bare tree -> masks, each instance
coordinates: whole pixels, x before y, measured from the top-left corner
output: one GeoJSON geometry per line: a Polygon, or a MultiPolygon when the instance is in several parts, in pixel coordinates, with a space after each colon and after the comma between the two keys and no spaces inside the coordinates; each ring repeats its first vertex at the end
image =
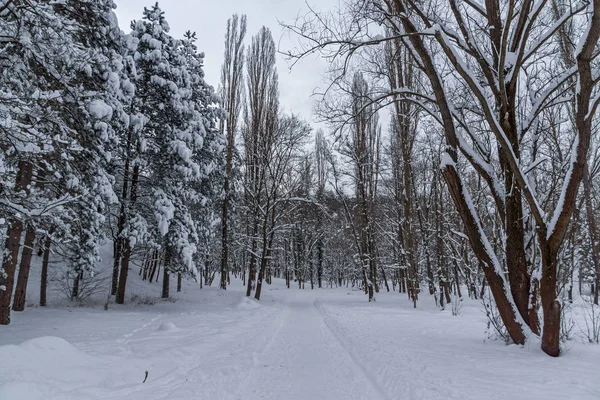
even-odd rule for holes
{"type": "Polygon", "coordinates": [[[354,179],[357,208],[356,216],[358,228],[359,240],[358,250],[363,266],[363,277],[370,301],[373,301],[374,291],[378,293],[377,274],[376,245],[373,219],[379,171],[380,143],[381,128],[378,123],[378,114],[373,112],[370,106],[369,87],[361,74],[355,74],[352,83],[352,110],[353,120],[350,127],[351,137],[347,142],[346,150],[351,159],[354,169],[354,179]]]}
{"type": "Polygon", "coordinates": [[[226,289],[227,285],[229,250],[229,229],[231,193],[231,187],[233,160],[235,149],[235,140],[243,97],[243,85],[244,47],[243,43],[246,32],[246,15],[239,16],[235,13],[228,21],[225,42],[224,60],[221,71],[221,98],[226,115],[220,122],[221,133],[227,137],[226,159],[224,183],[224,187],[221,222],[222,226],[221,237],[221,278],[220,285],[221,289],[226,289]]]}
{"type": "Polygon", "coordinates": [[[247,97],[246,124],[242,132],[244,143],[244,166],[245,170],[244,183],[247,234],[250,242],[247,250],[249,254],[247,290],[247,296],[251,295],[257,269],[260,220],[260,214],[267,191],[267,182],[268,166],[272,152],[278,117],[278,78],[275,63],[275,45],[270,30],[263,26],[258,34],[253,37],[251,46],[247,54],[247,97]]]}
{"type": "MultiPolygon", "coordinates": [[[[415,306],[418,298],[419,282],[417,259],[417,246],[416,233],[413,225],[415,221],[413,201],[413,164],[412,155],[418,127],[419,109],[414,103],[400,101],[402,96],[395,95],[393,105],[392,130],[392,147],[391,151],[392,165],[392,173],[399,218],[397,230],[399,249],[398,253],[399,259],[401,279],[408,282],[408,292],[415,306]]],[[[386,44],[385,49],[387,72],[390,88],[404,87],[417,93],[417,71],[414,67],[410,52],[400,39],[396,39],[386,44]]],[[[429,285],[430,295],[434,292],[433,282],[430,278],[429,285]]]]}
{"type": "MultiPolygon", "coordinates": [[[[324,204],[325,188],[328,173],[326,156],[327,146],[325,140],[323,130],[317,130],[315,138],[315,163],[316,185],[316,199],[319,204],[324,204]]],[[[324,239],[322,234],[323,228],[324,218],[322,210],[317,210],[317,231],[319,234],[319,238],[317,244],[317,277],[318,287],[322,289],[324,253],[324,239]]]]}

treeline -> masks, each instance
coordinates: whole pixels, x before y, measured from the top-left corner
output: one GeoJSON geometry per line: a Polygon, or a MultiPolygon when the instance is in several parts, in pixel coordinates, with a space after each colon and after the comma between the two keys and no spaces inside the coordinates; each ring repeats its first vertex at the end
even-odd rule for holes
{"type": "Polygon", "coordinates": [[[293,25],[287,26],[303,43],[287,55],[296,60],[317,52],[331,63],[331,83],[319,110],[324,118],[338,124],[338,142],[355,165],[351,172],[357,205],[362,211],[356,218],[355,248],[362,261],[363,278],[370,293],[376,270],[371,261],[393,253],[380,251],[386,237],[395,241],[397,259],[413,301],[424,283],[430,292],[441,291],[437,301],[447,300],[448,283],[463,281],[468,288],[486,285],[497,307],[498,319],[512,342],[521,344],[533,336],[540,336],[543,351],[552,356],[559,356],[564,303],[573,296],[573,283],[590,284],[597,304],[600,269],[598,226],[598,177],[599,173],[597,111],[600,100],[597,75],[600,31],[599,2],[585,2],[577,5],[561,0],[516,2],[500,0],[483,2],[386,0],[369,2],[351,1],[335,13],[311,11],[293,25]],[[380,136],[370,122],[378,109],[390,108],[392,115],[389,170],[378,182],[370,179],[373,155],[381,154],[374,145],[380,136]],[[396,213],[386,212],[396,224],[384,224],[376,217],[389,204],[395,204],[396,213]],[[372,187],[378,187],[394,195],[371,200],[372,187]]]}

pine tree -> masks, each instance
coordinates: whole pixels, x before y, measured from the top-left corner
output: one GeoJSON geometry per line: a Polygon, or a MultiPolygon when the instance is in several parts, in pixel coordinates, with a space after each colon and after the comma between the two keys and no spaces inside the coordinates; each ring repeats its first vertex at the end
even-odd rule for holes
{"type": "Polygon", "coordinates": [[[156,3],[153,7],[145,9],[142,20],[133,22],[131,36],[137,44],[134,54],[136,94],[132,102],[131,111],[142,123],[126,140],[133,153],[127,156],[123,176],[123,202],[119,231],[120,242],[116,259],[121,259],[116,303],[123,303],[128,270],[133,246],[137,242],[146,241],[164,252],[163,297],[168,297],[168,281],[170,273],[197,274],[195,256],[200,238],[199,228],[207,225],[211,215],[208,211],[215,195],[214,187],[218,182],[218,175],[222,163],[223,141],[216,128],[219,109],[213,106],[217,101],[213,89],[204,82],[203,54],[197,52],[194,33],[188,32],[184,40],[177,40],[169,35],[169,26],[160,7],[156,3]],[[144,194],[145,207],[138,207],[137,198],[140,193],[144,194]]]}
{"type": "Polygon", "coordinates": [[[6,245],[11,249],[2,262],[7,273],[2,275],[7,290],[0,293],[1,323],[9,323],[8,308],[22,231],[27,230],[14,305],[16,311],[24,308],[31,250],[37,232],[47,236],[51,231],[68,245],[73,274],[80,276],[86,271],[92,273],[98,257],[98,248],[103,236],[104,211],[107,204],[116,199],[112,190],[112,177],[107,171],[112,149],[116,143],[113,126],[123,122],[122,108],[123,88],[129,86],[120,79],[121,61],[121,33],[112,9],[112,1],[91,1],[69,0],[56,5],[43,2],[28,2],[19,7],[8,8],[8,32],[13,31],[15,40],[2,43],[0,60],[2,66],[0,99],[3,135],[2,139],[3,159],[12,159],[2,167],[2,180],[15,180],[7,189],[6,202],[0,212],[12,221],[6,245]]]}

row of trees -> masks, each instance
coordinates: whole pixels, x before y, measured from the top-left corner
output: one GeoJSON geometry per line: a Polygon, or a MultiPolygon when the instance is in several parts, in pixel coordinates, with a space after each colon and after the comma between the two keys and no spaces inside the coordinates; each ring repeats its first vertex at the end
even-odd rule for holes
{"type": "Polygon", "coordinates": [[[68,278],[72,284],[72,297],[77,297],[80,283],[94,278],[100,248],[108,238],[114,241],[114,270],[111,289],[117,303],[123,304],[131,259],[141,252],[159,253],[163,266],[163,297],[169,296],[169,274],[196,275],[203,261],[199,249],[214,219],[223,173],[225,140],[217,129],[221,113],[214,90],[204,81],[203,54],[197,51],[195,33],[188,32],[182,40],[169,36],[169,27],[158,4],[144,10],[142,19],[132,22],[130,34],[120,30],[110,1],[70,1],[60,2],[8,0],[0,6],[0,178],[0,227],[7,232],[0,274],[0,324],[9,324],[11,300],[13,311],[24,309],[29,269],[34,248],[43,253],[40,303],[45,306],[50,252],[55,253],[68,264],[68,278]]]}
{"type": "MultiPolygon", "coordinates": [[[[258,80],[251,65],[247,66],[247,118],[239,133],[244,145],[239,155],[241,171],[237,215],[227,214],[240,225],[241,238],[232,244],[228,235],[221,248],[238,256],[221,266],[223,288],[226,268],[247,278],[249,296],[257,278],[255,297],[259,298],[262,281],[273,275],[295,279],[302,288],[305,280],[322,284],[323,271],[332,284],[352,283],[364,288],[370,299],[389,279],[416,304],[423,283],[441,306],[466,286],[472,297],[484,294],[487,285],[510,338],[517,344],[539,334],[544,352],[556,357],[560,352],[561,297],[572,298],[574,281],[590,283],[597,302],[599,277],[597,211],[598,148],[593,121],[598,103],[596,59],[600,29],[595,2],[572,6],[559,0],[540,2],[490,1],[481,6],[464,1],[414,3],[405,0],[350,3],[343,13],[310,13],[290,29],[304,39],[304,46],[288,54],[297,59],[318,51],[332,63],[332,81],[319,107],[319,114],[334,127],[331,135],[318,134],[314,152],[299,151],[290,160],[290,175],[278,184],[268,116],[262,110],[271,109],[269,69],[264,67],[261,107],[256,107],[254,82],[258,80]],[[383,144],[378,112],[384,107],[392,113],[388,139],[383,144]],[[261,115],[262,129],[253,126],[254,115],[261,115]]],[[[247,59],[249,64],[260,53],[260,36],[254,39],[247,59]]]]}
{"type": "MultiPolygon", "coordinates": [[[[515,343],[522,343],[533,335],[541,335],[542,349],[551,356],[558,356],[561,312],[560,294],[565,284],[573,279],[573,266],[581,262],[580,274],[585,270],[585,257],[593,261],[595,279],[599,278],[594,176],[598,176],[597,146],[593,122],[599,101],[596,58],[600,33],[600,3],[593,1],[573,4],[557,0],[541,1],[486,1],[482,4],[469,1],[429,2],[385,0],[349,3],[343,13],[310,13],[296,25],[287,27],[304,39],[302,47],[288,55],[299,58],[318,51],[333,63],[331,89],[326,93],[323,115],[356,132],[363,112],[392,105],[393,165],[391,173],[397,184],[399,261],[414,286],[421,279],[418,271],[424,271],[432,291],[432,255],[437,255],[439,282],[447,282],[452,265],[462,260],[481,269],[507,331],[515,343]],[[355,69],[369,76],[372,85],[368,94],[357,91],[355,69]],[[442,170],[427,169],[427,160],[418,156],[427,150],[442,170]],[[364,101],[357,111],[339,100],[341,95],[349,100],[358,97],[364,101]],[[456,243],[468,238],[469,252],[456,243]],[[428,202],[412,203],[427,192],[428,202]],[[424,176],[425,190],[418,186],[418,175],[424,176]],[[438,187],[440,175],[447,188],[438,187]],[[446,205],[449,192],[454,207],[446,205]],[[451,231],[455,239],[441,233],[451,231]],[[423,149],[418,141],[429,142],[423,149]]],[[[363,185],[357,169],[356,187],[363,185]]]]}

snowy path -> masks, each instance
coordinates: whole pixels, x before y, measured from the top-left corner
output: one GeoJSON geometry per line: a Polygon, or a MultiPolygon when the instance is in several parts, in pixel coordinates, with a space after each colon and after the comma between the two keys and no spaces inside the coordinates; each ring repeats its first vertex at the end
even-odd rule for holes
{"type": "Polygon", "coordinates": [[[320,399],[324,400],[335,399],[387,399],[378,386],[354,358],[340,343],[327,325],[323,315],[317,310],[313,296],[300,293],[287,300],[284,316],[263,352],[255,355],[254,366],[249,382],[248,399],[320,399]]]}
{"type": "Polygon", "coordinates": [[[552,359],[542,354],[536,343],[525,349],[496,342],[484,342],[485,319],[477,302],[469,302],[458,318],[424,300],[414,310],[403,294],[382,292],[375,303],[368,303],[361,292],[348,289],[326,290],[286,289],[281,281],[267,287],[260,303],[245,297],[240,282],[226,291],[187,287],[175,302],[159,302],[152,306],[114,306],[107,312],[100,309],[78,308],[32,309],[16,315],[10,326],[0,328],[0,400],[271,400],[354,400],[489,399],[536,400],[559,399],[600,400],[597,370],[600,347],[570,343],[563,357],[552,359]],[[145,370],[149,376],[144,384],[145,370]]]}

